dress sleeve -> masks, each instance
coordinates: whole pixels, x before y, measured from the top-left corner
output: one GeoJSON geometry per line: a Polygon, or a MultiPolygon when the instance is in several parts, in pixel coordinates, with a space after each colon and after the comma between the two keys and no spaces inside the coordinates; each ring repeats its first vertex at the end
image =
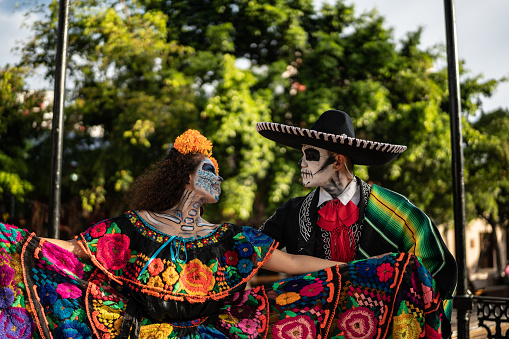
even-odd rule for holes
{"type": "Polygon", "coordinates": [[[131,244],[130,237],[123,233],[117,222],[122,221],[118,218],[106,219],[90,227],[89,229],[77,236],[78,243],[87,254],[95,265],[113,279],[118,281],[117,277],[122,276],[122,271],[131,260],[132,258],[136,258],[136,252],[131,250],[131,244]]]}

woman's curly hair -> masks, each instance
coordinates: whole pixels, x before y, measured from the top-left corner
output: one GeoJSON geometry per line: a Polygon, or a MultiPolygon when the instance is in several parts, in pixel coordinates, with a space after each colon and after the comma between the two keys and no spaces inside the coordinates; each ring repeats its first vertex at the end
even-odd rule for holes
{"type": "Polygon", "coordinates": [[[178,204],[184,192],[186,186],[189,182],[189,176],[194,173],[197,167],[204,157],[202,154],[182,154],[173,147],[164,159],[152,165],[139,177],[135,181],[124,195],[124,199],[127,205],[130,210],[149,210],[157,212],[161,212],[173,207],[178,204]]]}

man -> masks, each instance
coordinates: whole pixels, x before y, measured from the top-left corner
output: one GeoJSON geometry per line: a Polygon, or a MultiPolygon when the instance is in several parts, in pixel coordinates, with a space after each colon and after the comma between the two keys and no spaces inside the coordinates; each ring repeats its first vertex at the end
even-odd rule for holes
{"type": "MultiPolygon", "coordinates": [[[[347,113],[335,110],[328,110],[322,114],[310,129],[301,128],[275,123],[263,122],[256,125],[257,131],[263,136],[284,145],[299,149],[304,153],[300,164],[303,186],[317,188],[305,196],[292,198],[281,206],[259,229],[273,238],[290,253],[311,255],[327,259],[344,262],[376,256],[391,252],[408,252],[422,259],[423,264],[433,275],[442,299],[450,299],[456,286],[457,270],[455,260],[445,245],[434,223],[422,211],[401,195],[376,185],[370,186],[353,174],[353,165],[384,165],[406,150],[406,146],[375,142],[356,138],[352,121],[347,113]]],[[[443,305],[450,321],[451,302],[447,300],[443,305]]],[[[450,325],[443,324],[444,333],[450,333],[450,325]]]]}

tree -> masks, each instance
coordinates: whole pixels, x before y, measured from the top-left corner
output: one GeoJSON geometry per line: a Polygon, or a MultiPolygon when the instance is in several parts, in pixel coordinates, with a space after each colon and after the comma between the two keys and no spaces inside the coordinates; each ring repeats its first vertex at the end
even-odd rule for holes
{"type": "MultiPolygon", "coordinates": [[[[447,72],[436,65],[443,63],[443,46],[423,50],[419,48],[421,30],[408,33],[404,40],[395,43],[391,29],[385,28],[384,19],[375,12],[356,15],[355,8],[340,0],[317,9],[310,0],[268,1],[222,0],[218,1],[186,0],[169,1],[150,0],[121,2],[81,0],[73,1],[69,37],[69,103],[66,109],[66,166],[74,181],[69,183],[69,195],[81,196],[84,209],[110,215],[119,211],[119,195],[145,167],[162,156],[174,138],[188,128],[198,128],[214,141],[214,154],[219,160],[221,174],[224,178],[222,201],[207,210],[207,218],[212,221],[228,220],[257,226],[287,198],[307,191],[300,185],[297,164],[301,153],[266,140],[255,132],[255,121],[271,121],[308,127],[325,109],[334,108],[346,110],[355,121],[357,137],[406,145],[410,148],[393,163],[379,168],[358,166],[356,172],[362,178],[405,194],[438,222],[450,221],[452,212],[447,72]]],[[[33,25],[33,40],[23,46],[24,64],[32,68],[42,65],[48,66],[48,76],[52,78],[56,35],[57,1],[53,1],[45,12],[46,16],[33,25]]],[[[474,77],[463,80],[462,104],[467,116],[479,109],[479,98],[490,95],[500,81],[474,77]]],[[[471,122],[465,119],[466,131],[471,122]]]]}
{"type": "Polygon", "coordinates": [[[7,66],[0,70],[0,192],[0,200],[1,220],[5,222],[14,220],[17,216],[15,202],[22,202],[34,189],[34,184],[30,179],[29,175],[31,163],[30,150],[48,136],[46,127],[48,122],[44,115],[48,108],[48,104],[45,100],[45,93],[38,91],[29,91],[26,87],[24,80],[28,73],[27,69],[7,66]]]}

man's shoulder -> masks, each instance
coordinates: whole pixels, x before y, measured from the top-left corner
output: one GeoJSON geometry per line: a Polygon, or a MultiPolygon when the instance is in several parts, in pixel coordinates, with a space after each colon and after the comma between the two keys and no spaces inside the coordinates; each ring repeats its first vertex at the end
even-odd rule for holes
{"type": "Polygon", "coordinates": [[[315,189],[303,196],[293,197],[290,198],[277,209],[296,207],[300,206],[306,198],[311,199],[314,197],[315,193],[317,193],[318,189],[315,189]]]}

